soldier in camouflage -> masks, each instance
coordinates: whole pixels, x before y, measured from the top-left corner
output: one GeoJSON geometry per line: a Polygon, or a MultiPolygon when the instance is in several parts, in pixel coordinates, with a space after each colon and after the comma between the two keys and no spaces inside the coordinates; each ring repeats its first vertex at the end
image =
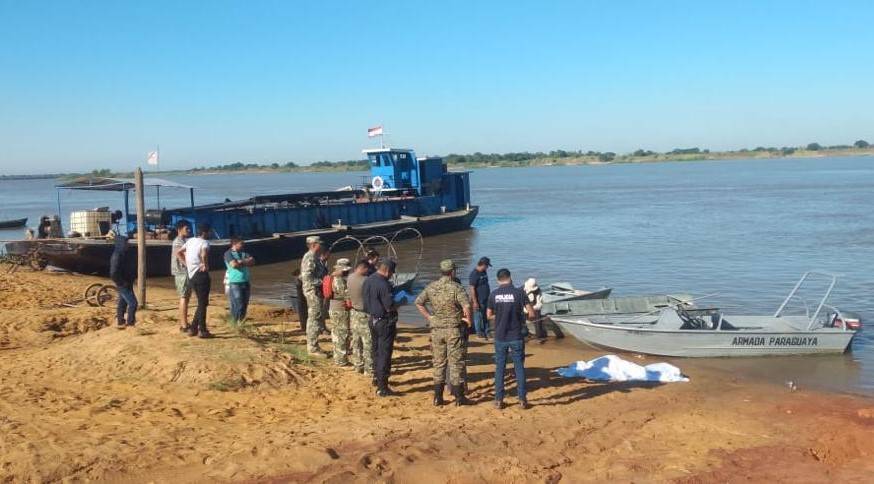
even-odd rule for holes
{"type": "Polygon", "coordinates": [[[447,364],[449,369],[449,383],[457,406],[469,403],[465,396],[462,378],[465,368],[464,333],[468,329],[465,321],[470,321],[470,300],[463,286],[454,280],[456,266],[452,260],[443,260],[440,264],[441,278],[429,284],[417,298],[415,302],[417,308],[429,323],[431,331],[431,342],[433,358],[434,406],[443,405],[443,393],[447,364]],[[430,306],[430,310],[426,306],[430,306]]]}
{"type": "Polygon", "coordinates": [[[351,268],[349,260],[345,258],[337,259],[332,276],[332,295],[329,310],[332,326],[331,333],[333,345],[333,353],[334,361],[338,366],[352,368],[349,362],[350,334],[350,317],[351,301],[347,287],[347,277],[351,268]]]}
{"type": "Polygon", "coordinates": [[[374,371],[372,337],[371,329],[369,325],[369,316],[363,309],[363,284],[366,279],[370,266],[366,260],[361,260],[356,265],[353,271],[347,278],[347,287],[352,307],[350,311],[350,317],[352,357],[352,362],[358,372],[372,377],[374,371]]]}
{"type": "Polygon", "coordinates": [[[322,319],[323,301],[321,286],[322,281],[319,277],[317,260],[321,247],[321,239],[317,236],[308,236],[306,241],[308,248],[302,259],[300,269],[300,278],[308,309],[306,331],[308,353],[313,356],[320,357],[326,357],[319,347],[318,338],[320,330],[320,320],[322,319]]]}

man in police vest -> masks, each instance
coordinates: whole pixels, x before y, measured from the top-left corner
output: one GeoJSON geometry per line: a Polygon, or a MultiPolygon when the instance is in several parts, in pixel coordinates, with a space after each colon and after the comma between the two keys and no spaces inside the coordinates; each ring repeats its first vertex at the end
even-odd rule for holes
{"type": "Polygon", "coordinates": [[[469,403],[465,396],[462,378],[465,366],[465,333],[468,327],[463,320],[470,321],[470,301],[464,287],[455,280],[455,263],[447,259],[440,262],[441,278],[430,283],[417,298],[415,302],[417,308],[429,323],[431,334],[431,343],[433,359],[434,399],[434,406],[443,405],[443,391],[447,364],[449,368],[450,387],[457,406],[469,403]],[[430,305],[430,310],[425,305],[430,305]]]}
{"type": "Polygon", "coordinates": [[[320,323],[324,306],[321,287],[322,281],[319,272],[318,258],[321,248],[321,239],[317,236],[308,236],[306,240],[308,248],[301,261],[300,270],[300,278],[308,309],[306,331],[308,353],[312,356],[323,358],[327,357],[319,347],[318,338],[320,331],[320,323]]]}

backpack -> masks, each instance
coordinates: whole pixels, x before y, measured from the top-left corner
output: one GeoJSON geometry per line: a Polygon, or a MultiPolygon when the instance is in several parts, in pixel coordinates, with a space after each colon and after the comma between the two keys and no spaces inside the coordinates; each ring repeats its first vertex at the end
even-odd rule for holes
{"type": "Polygon", "coordinates": [[[324,276],[322,280],[322,295],[325,300],[329,300],[333,298],[333,278],[330,274],[324,276]]]}

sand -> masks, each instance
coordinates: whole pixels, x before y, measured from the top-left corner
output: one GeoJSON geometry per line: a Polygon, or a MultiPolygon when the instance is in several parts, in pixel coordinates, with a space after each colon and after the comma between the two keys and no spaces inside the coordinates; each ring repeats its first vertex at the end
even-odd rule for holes
{"type": "MultiPolygon", "coordinates": [[[[403,326],[398,337],[392,382],[400,397],[378,399],[366,377],[306,357],[296,316],[289,311],[255,305],[251,324],[242,331],[227,326],[224,297],[214,296],[209,322],[217,338],[204,341],[181,334],[176,328],[173,292],[163,289],[150,289],[151,308],[141,312],[138,327],[119,331],[113,325],[113,309],[88,307],[76,302],[85,286],[101,279],[65,274],[21,272],[0,277],[0,481],[110,480],[116,482],[489,482],[680,481],[871,482],[874,477],[874,401],[861,397],[820,393],[803,388],[797,391],[698,366],[691,360],[679,360],[692,382],[663,385],[596,383],[558,377],[552,369],[578,359],[590,359],[601,354],[568,339],[527,347],[530,411],[518,407],[511,387],[507,408],[500,412],[491,406],[493,369],[489,345],[472,340],[469,371],[472,407],[431,406],[430,346],[424,329],[403,326]]],[[[651,364],[659,359],[646,357],[634,360],[651,364]]]]}

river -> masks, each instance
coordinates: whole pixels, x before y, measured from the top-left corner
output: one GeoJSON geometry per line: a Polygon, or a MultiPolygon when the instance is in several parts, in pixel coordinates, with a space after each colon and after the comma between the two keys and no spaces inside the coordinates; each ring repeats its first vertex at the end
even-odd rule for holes
{"type": "MultiPolygon", "coordinates": [[[[772,313],[805,270],[823,270],[841,276],[830,301],[839,308],[860,313],[865,321],[874,321],[874,274],[869,266],[874,258],[874,157],[826,158],[809,159],[745,160],[475,170],[471,177],[473,202],[480,206],[480,214],[471,231],[426,239],[424,259],[419,266],[421,284],[431,279],[441,258],[451,257],[461,265],[463,280],[477,257],[490,256],[496,268],[508,267],[519,285],[527,277],[536,277],[541,283],[566,280],[581,288],[613,287],[615,295],[669,293],[714,294],[708,301],[735,312],[772,313]]],[[[726,359],[711,360],[709,364],[761,375],[774,380],[789,379],[835,390],[874,394],[874,335],[864,329],[847,355],[833,357],[726,359]]],[[[289,173],[285,174],[235,174],[171,176],[171,180],[196,186],[199,204],[260,194],[326,190],[361,182],[361,173],[289,173]]],[[[28,216],[32,226],[42,214],[57,213],[58,199],[51,180],[0,181],[0,220],[28,216]]],[[[253,273],[255,298],[276,302],[287,297],[289,276],[297,264],[290,262],[259,267],[253,273]]],[[[120,208],[122,199],[118,193],[62,192],[59,200],[66,220],[70,211],[104,205],[120,208]]],[[[162,206],[185,206],[189,193],[165,190],[160,193],[162,206]]],[[[402,270],[414,270],[416,245],[407,241],[400,248],[402,270]]],[[[405,307],[403,321],[420,321],[415,311],[405,307]]],[[[0,231],[0,239],[18,238],[22,230],[0,231]]],[[[155,207],[155,193],[148,193],[147,207],[155,207]]],[[[803,294],[809,303],[816,299],[816,290],[803,294]]]]}

